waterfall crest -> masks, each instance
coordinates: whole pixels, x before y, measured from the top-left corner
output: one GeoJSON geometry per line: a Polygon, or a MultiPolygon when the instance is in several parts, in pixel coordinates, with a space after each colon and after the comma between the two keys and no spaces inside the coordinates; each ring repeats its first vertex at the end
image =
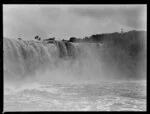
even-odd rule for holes
{"type": "Polygon", "coordinates": [[[16,78],[22,79],[23,78],[31,76],[31,77],[40,72],[40,77],[42,77],[41,73],[42,74],[43,74],[48,71],[49,72],[48,76],[50,77],[54,76],[61,79],[60,77],[62,76],[62,79],[73,77],[80,80],[81,79],[86,80],[86,79],[90,80],[93,79],[97,80],[97,78],[101,80],[104,79],[111,79],[123,77],[132,78],[137,77],[138,70],[137,65],[138,67],[139,60],[132,60],[130,56],[123,52],[118,52],[111,49],[113,48],[108,47],[103,44],[97,43],[74,43],[59,41],[54,42],[56,43],[50,43],[50,44],[42,42],[31,41],[27,41],[12,39],[5,38],[3,39],[4,63],[4,77],[9,79],[13,79],[16,80],[16,78]],[[59,77],[55,76],[59,74],[59,77]],[[64,78],[63,77],[63,76],[68,76],[64,78]]]}

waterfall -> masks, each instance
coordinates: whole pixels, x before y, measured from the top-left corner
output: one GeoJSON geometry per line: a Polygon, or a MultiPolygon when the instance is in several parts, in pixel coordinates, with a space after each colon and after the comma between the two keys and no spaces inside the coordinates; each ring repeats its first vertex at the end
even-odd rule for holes
{"type": "Polygon", "coordinates": [[[40,73],[40,77],[42,78],[45,72],[48,72],[48,77],[52,79],[54,78],[58,78],[61,80],[70,79],[70,78],[74,80],[74,78],[80,80],[78,81],[85,80],[97,80],[108,79],[131,78],[137,78],[138,72],[138,68],[137,68],[139,62],[139,60],[132,60],[132,59],[127,53],[114,51],[115,47],[114,49],[103,44],[97,43],[74,43],[59,41],[54,42],[56,43],[49,43],[32,41],[28,41],[12,39],[5,38],[3,39],[4,63],[4,78],[11,80],[22,79],[23,79],[27,77],[33,77],[39,73],[40,73]]]}

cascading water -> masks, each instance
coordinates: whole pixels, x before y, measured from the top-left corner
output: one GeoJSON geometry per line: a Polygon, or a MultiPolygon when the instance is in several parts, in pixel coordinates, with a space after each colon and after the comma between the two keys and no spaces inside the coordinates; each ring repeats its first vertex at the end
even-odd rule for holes
{"type": "MultiPolygon", "coordinates": [[[[40,42],[29,41],[16,41],[18,40],[4,38],[4,74],[6,78],[8,78],[16,80],[17,77],[22,78],[29,76],[34,76],[38,71],[38,73],[46,71],[50,72],[54,70],[56,70],[56,72],[60,72],[56,69],[61,69],[63,71],[61,72],[68,70],[72,71],[73,75],[76,72],[80,72],[82,73],[77,75],[81,75],[83,73],[81,70],[87,70],[83,72],[89,72],[88,70],[92,70],[92,65],[96,64],[91,63],[95,60],[89,60],[92,59],[92,53],[90,52],[92,48],[90,48],[91,44],[82,44],[85,45],[87,49],[80,47],[83,45],[77,44],[71,44],[73,43],[59,41],[54,44],[48,44],[40,42]],[[91,64],[91,68],[87,69],[85,69],[85,67],[89,67],[91,64]],[[85,50],[89,49],[88,50],[88,51],[85,50]]],[[[99,62],[98,58],[97,57],[97,62],[99,62]]],[[[48,76],[51,77],[52,74],[48,76]]],[[[97,44],[95,45],[99,45],[101,44],[97,44]]]]}
{"type": "MultiPolygon", "coordinates": [[[[125,83],[125,81],[139,79],[141,74],[143,75],[141,72],[146,72],[144,67],[143,67],[146,63],[141,60],[141,53],[134,58],[129,56],[129,55],[126,51],[118,52],[116,48],[109,47],[108,45],[99,43],[74,43],[59,41],[54,42],[56,43],[50,43],[31,41],[27,41],[4,38],[3,40],[4,62],[4,87],[11,83],[11,86],[19,82],[19,86],[16,86],[15,90],[23,85],[21,92],[12,95],[12,90],[10,95],[5,95],[5,104],[6,110],[71,110],[107,110],[106,107],[109,99],[109,110],[111,110],[111,106],[117,102],[123,103],[126,108],[126,102],[131,102],[131,99],[126,98],[126,96],[130,95],[135,98],[140,96],[145,99],[145,93],[144,95],[140,93],[142,91],[141,87],[135,88],[140,84],[125,83]],[[17,94],[21,96],[15,97],[18,98],[18,106],[14,107],[16,106],[14,104],[7,106],[7,103],[14,102],[8,98],[14,98],[17,94]],[[15,108],[23,105],[19,103],[24,102],[30,99],[29,103],[26,108],[20,107],[19,109],[15,108]],[[46,85],[42,85],[35,88],[31,87],[33,82],[36,83],[45,83],[46,85]],[[112,80],[116,83],[102,83],[105,81],[109,82],[109,80],[112,81],[112,80]],[[40,102],[39,100],[31,97],[37,97],[38,94],[40,97],[40,102]],[[124,83],[118,83],[119,80],[124,80],[124,83]],[[35,99],[36,104],[32,104],[33,99],[35,99]],[[53,84],[47,85],[48,82],[53,83],[53,84]],[[144,70],[140,70],[142,66],[144,70]],[[62,84],[70,84],[66,86],[62,84]],[[132,88],[135,91],[131,92],[132,88]],[[70,102],[74,105],[69,105],[70,102]],[[91,83],[95,85],[90,86],[91,83]],[[28,95],[25,97],[22,95],[28,95]],[[22,99],[27,99],[23,101],[22,99]],[[122,88],[120,88],[122,84],[122,88]],[[46,103],[50,105],[46,105],[46,103]]],[[[137,106],[135,110],[139,109],[144,110],[142,108],[137,106]]],[[[140,102],[145,103],[145,100],[140,102]]],[[[131,109],[135,109],[132,106],[131,109]]],[[[144,74],[144,79],[146,77],[144,74]]]]}
{"type": "MultiPolygon", "coordinates": [[[[119,70],[120,70],[122,74],[122,79],[124,74],[122,72],[123,70],[129,75],[137,71],[137,70],[136,66],[132,66],[136,63],[138,64],[139,60],[132,60],[127,54],[123,52],[118,56],[114,54],[113,50],[112,49],[110,53],[110,49],[101,45],[103,44],[98,43],[78,43],[74,44],[67,42],[57,41],[56,43],[52,44],[48,44],[43,42],[27,41],[19,41],[14,39],[10,39],[4,38],[4,77],[16,80],[17,77],[22,78],[28,76],[33,76],[37,74],[35,73],[44,73],[45,71],[52,72],[54,69],[57,73],[57,69],[61,70],[62,72],[68,71],[66,72],[70,71],[71,75],[74,75],[74,78],[80,77],[84,75],[88,77],[88,74],[92,73],[90,77],[96,78],[95,75],[98,78],[105,79],[110,78],[116,78],[112,76],[119,74],[119,70]],[[134,72],[130,72],[131,69],[134,72]],[[120,55],[120,58],[116,58],[119,57],[120,55]],[[108,49],[103,49],[106,48],[108,49]],[[123,69],[118,69],[121,68],[123,69]]],[[[48,77],[51,77],[52,73],[51,75],[48,77]]],[[[132,75],[131,78],[133,78],[132,75]]]]}

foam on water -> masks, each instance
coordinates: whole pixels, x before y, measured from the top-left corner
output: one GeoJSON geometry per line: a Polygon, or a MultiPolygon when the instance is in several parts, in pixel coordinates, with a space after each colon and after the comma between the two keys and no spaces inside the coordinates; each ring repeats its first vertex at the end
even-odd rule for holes
{"type": "Polygon", "coordinates": [[[45,43],[43,42],[27,41],[4,38],[3,40],[4,58],[4,110],[8,111],[25,110],[91,110],[146,110],[146,82],[140,80],[136,81],[142,77],[144,81],[146,76],[144,74],[146,71],[145,67],[141,67],[145,65],[142,60],[140,62],[140,55],[137,59],[133,59],[126,53],[117,53],[117,51],[112,52],[112,48],[107,45],[98,43],[72,43],[59,41],[52,44],[45,43]]]}
{"type": "Polygon", "coordinates": [[[113,111],[113,110],[117,111],[121,110],[125,111],[126,110],[130,111],[134,110],[137,111],[137,110],[141,111],[146,110],[146,89],[144,84],[139,84],[142,82],[125,82],[119,83],[115,82],[108,83],[110,82],[104,82],[100,84],[75,84],[71,85],[57,84],[48,84],[39,86],[32,88],[25,88],[20,91],[18,91],[15,93],[10,93],[4,96],[4,109],[8,111],[12,111],[21,110],[28,111],[32,110],[36,111],[37,110],[41,110],[45,111],[46,110],[50,111],[59,110],[75,110],[73,111],[81,110],[85,111],[90,110],[109,111],[113,111]]]}

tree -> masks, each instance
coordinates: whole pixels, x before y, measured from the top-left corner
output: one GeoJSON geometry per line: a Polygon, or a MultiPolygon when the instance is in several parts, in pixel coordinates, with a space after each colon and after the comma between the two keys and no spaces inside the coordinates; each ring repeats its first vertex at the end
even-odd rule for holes
{"type": "Polygon", "coordinates": [[[38,35],[34,37],[36,38],[34,39],[38,40],[42,40],[41,39],[38,35]]]}
{"type": "Polygon", "coordinates": [[[69,42],[76,42],[76,37],[70,37],[69,42]]]}
{"type": "Polygon", "coordinates": [[[18,40],[23,40],[20,38],[18,38],[18,40]]]}

